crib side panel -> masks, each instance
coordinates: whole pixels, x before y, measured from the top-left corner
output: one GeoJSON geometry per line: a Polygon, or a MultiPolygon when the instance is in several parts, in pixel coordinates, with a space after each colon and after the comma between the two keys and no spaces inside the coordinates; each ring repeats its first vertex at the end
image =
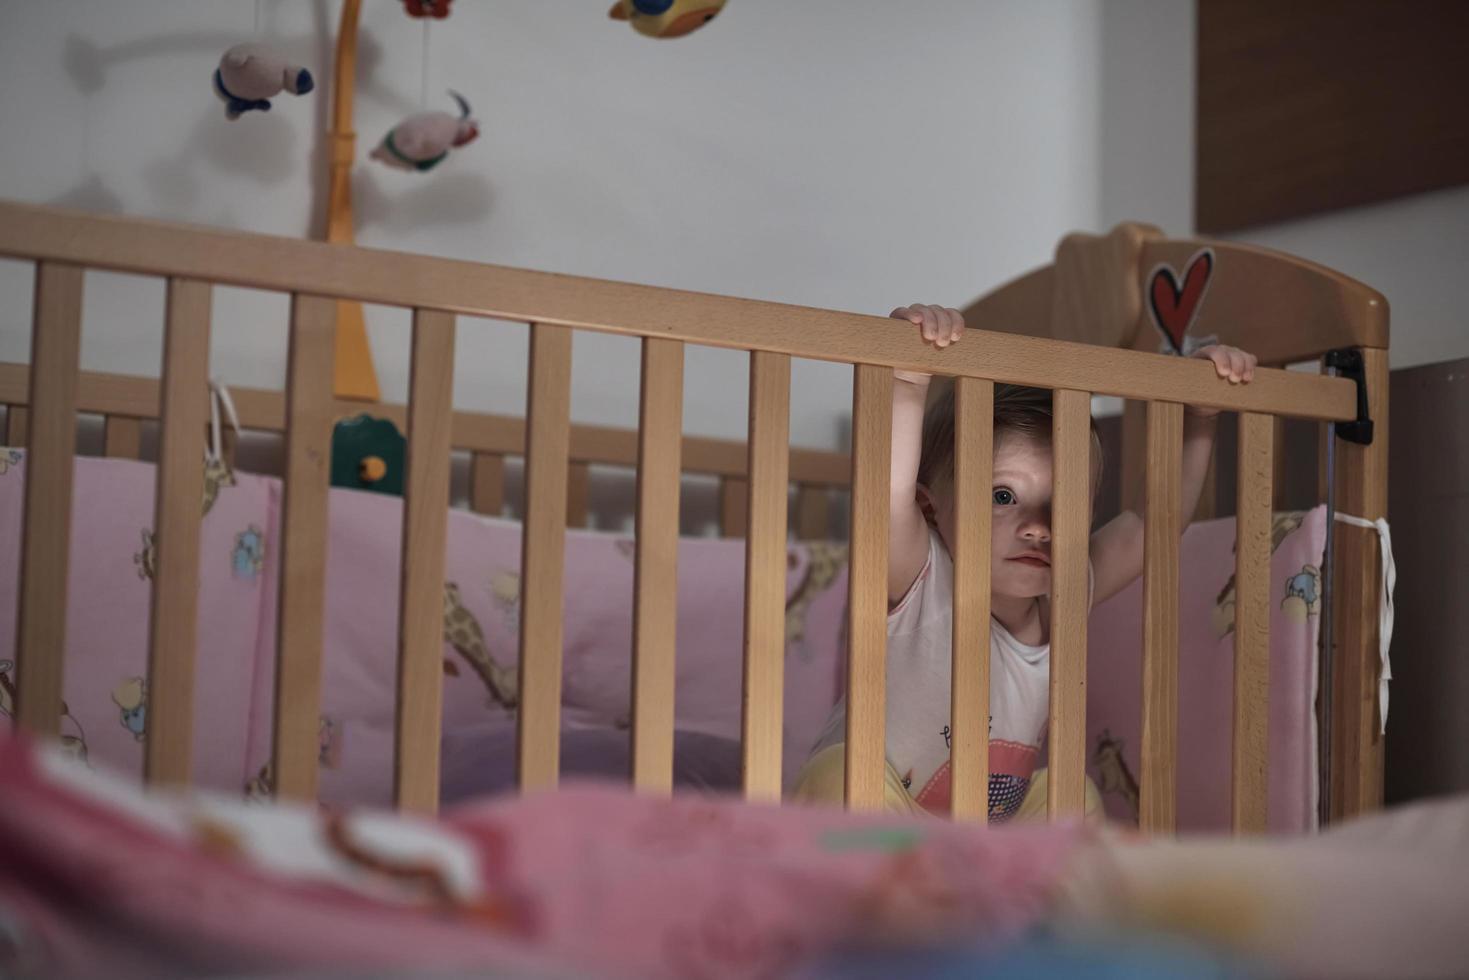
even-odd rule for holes
{"type": "Polygon", "coordinates": [[[783,695],[785,657],[787,529],[789,445],[790,359],[787,355],[756,351],[751,356],[750,376],[749,477],[747,536],[746,543],[744,685],[742,712],[743,786],[746,798],[778,803],[781,794],[783,695]]]}
{"type": "Polygon", "coordinates": [[[173,279],[168,283],[161,407],[163,416],[155,511],[156,568],[153,579],[148,676],[149,720],[145,749],[144,779],[153,784],[184,784],[190,780],[192,748],[195,662],[198,645],[199,548],[204,490],[203,461],[212,291],[208,283],[173,279]]]}
{"type": "Polygon", "coordinates": [[[860,365],[855,369],[853,410],[852,497],[850,537],[848,678],[846,724],[845,795],[849,809],[872,810],[882,806],[884,789],[887,577],[890,485],[892,370],[884,366],[860,365]]]}
{"type": "Polygon", "coordinates": [[[452,420],[455,323],[453,315],[420,309],[414,313],[410,375],[405,493],[402,532],[394,784],[398,806],[427,814],[436,812],[440,785],[440,737],[442,724],[445,562],[449,495],[450,433],[452,420]]]}
{"type": "Polygon", "coordinates": [[[1051,537],[1052,566],[1051,577],[1049,772],[1047,813],[1053,819],[1081,816],[1085,803],[1085,701],[1087,621],[1089,609],[1089,513],[1091,464],[1090,393],[1061,389],[1053,392],[1053,498],[1051,537]]]}
{"type": "Polygon", "coordinates": [[[280,799],[315,800],[318,780],[318,730],[321,699],[330,448],[333,413],[331,395],[334,355],[335,301],[321,297],[299,294],[293,296],[286,403],[286,459],[283,495],[272,756],[275,792],[280,799]]]}
{"type": "Polygon", "coordinates": [[[141,450],[141,419],[117,415],[109,415],[105,417],[104,430],[104,455],[112,458],[139,459],[141,450]]]}
{"type": "Polygon", "coordinates": [[[643,340],[639,431],[633,631],[632,779],[638,790],[665,793],[672,790],[677,603],[677,571],[684,350],[683,343],[649,338],[643,340]]]}
{"type": "Polygon", "coordinates": [[[1172,833],[1176,827],[1179,622],[1179,587],[1183,406],[1172,403],[1152,402],[1147,405],[1146,499],[1144,512],[1143,647],[1141,717],[1141,776],[1139,788],[1139,825],[1145,832],[1172,833]]]}
{"type": "Polygon", "coordinates": [[[30,381],[31,401],[26,435],[30,453],[27,458],[16,651],[15,724],[34,733],[55,736],[60,730],[67,587],[83,281],[81,267],[43,261],[36,266],[30,381]]]}
{"type": "Polygon", "coordinates": [[[985,821],[988,817],[989,755],[991,560],[994,382],[965,378],[955,380],[955,418],[953,588],[951,715],[952,815],[955,819],[985,821]]]}
{"type": "Polygon", "coordinates": [[[1236,833],[1260,833],[1266,830],[1267,809],[1270,575],[1274,425],[1270,416],[1244,412],[1240,418],[1236,547],[1232,780],[1233,827],[1236,833]]]}
{"type": "Polygon", "coordinates": [[[554,787],[559,778],[561,675],[562,671],[564,550],[566,522],[572,334],[570,328],[536,323],[532,329],[527,417],[526,512],[523,534],[521,628],[519,659],[521,704],[518,719],[517,762],[518,782],[523,791],[554,787]]]}

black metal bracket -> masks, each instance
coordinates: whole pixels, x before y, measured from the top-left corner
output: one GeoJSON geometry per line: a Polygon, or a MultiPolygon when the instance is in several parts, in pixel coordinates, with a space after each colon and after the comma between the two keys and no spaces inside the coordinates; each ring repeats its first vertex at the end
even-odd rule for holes
{"type": "Polygon", "coordinates": [[[1336,435],[1345,440],[1359,445],[1369,445],[1373,442],[1374,424],[1369,412],[1364,359],[1359,349],[1350,348],[1330,351],[1324,356],[1326,366],[1337,371],[1338,376],[1354,380],[1357,392],[1357,418],[1351,422],[1338,422],[1335,426],[1336,435]]]}

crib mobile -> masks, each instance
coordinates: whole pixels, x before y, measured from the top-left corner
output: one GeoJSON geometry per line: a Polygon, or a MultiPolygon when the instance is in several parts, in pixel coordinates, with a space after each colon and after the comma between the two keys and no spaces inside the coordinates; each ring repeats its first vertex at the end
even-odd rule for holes
{"type": "Polygon", "coordinates": [[[646,36],[665,39],[681,37],[701,28],[715,17],[724,7],[726,0],[616,0],[608,14],[612,19],[628,21],[635,30],[646,36]]]}
{"type": "MultiPolygon", "coordinates": [[[[452,151],[478,139],[479,129],[467,98],[449,90],[458,107],[458,114],[427,109],[430,24],[450,17],[452,0],[400,0],[405,15],[423,23],[422,77],[418,112],[407,115],[387,130],[368,156],[383,165],[410,173],[428,173],[445,161],[452,151]]],[[[355,155],[355,130],[353,119],[356,43],[361,0],[345,0],[341,10],[334,65],[330,141],[327,241],[347,245],[355,242],[350,173],[355,155]]],[[[304,96],[315,89],[315,81],[308,68],[297,65],[260,41],[261,4],[256,0],[254,18],[256,40],[233,45],[221,58],[211,83],[230,120],[271,110],[271,99],[283,92],[304,96]]],[[[341,300],[336,303],[337,355],[333,387],[336,397],[377,403],[380,392],[360,302],[341,300]]],[[[665,39],[682,37],[709,23],[724,7],[726,0],[616,0],[608,16],[627,22],[641,35],[665,39]]]]}

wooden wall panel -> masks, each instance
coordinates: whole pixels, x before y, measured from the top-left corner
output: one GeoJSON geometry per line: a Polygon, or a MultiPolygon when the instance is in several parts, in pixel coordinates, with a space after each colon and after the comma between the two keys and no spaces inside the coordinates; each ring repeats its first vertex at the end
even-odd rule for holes
{"type": "Polygon", "coordinates": [[[1469,4],[1458,0],[1307,0],[1286,4],[1264,0],[1199,0],[1197,25],[1196,226],[1201,233],[1220,233],[1469,182],[1469,111],[1462,95],[1469,86],[1465,39],[1469,37],[1469,4]]]}

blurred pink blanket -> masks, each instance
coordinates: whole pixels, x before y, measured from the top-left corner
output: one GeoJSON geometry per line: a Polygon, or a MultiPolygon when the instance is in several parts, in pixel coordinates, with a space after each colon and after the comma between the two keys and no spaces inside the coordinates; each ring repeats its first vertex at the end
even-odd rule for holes
{"type": "Polygon", "coordinates": [[[1047,914],[1061,871],[1085,831],[1062,827],[990,831],[932,820],[920,824],[830,811],[745,805],[694,797],[660,800],[611,789],[580,788],[458,809],[439,821],[364,810],[340,812],[282,805],[263,807],[217,796],[146,795],[128,780],[88,770],[61,754],[0,733],[0,975],[115,978],[316,969],[429,972],[473,968],[498,977],[780,977],[837,949],[947,940],[1012,940],[1047,914]]]}

